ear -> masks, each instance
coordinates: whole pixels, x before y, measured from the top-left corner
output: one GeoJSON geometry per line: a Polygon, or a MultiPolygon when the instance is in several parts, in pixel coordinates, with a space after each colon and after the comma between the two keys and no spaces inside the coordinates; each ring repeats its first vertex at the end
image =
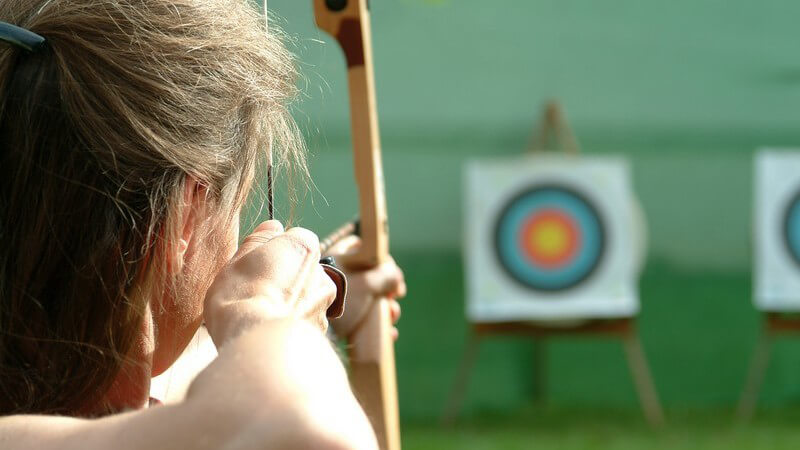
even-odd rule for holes
{"type": "Polygon", "coordinates": [[[176,241],[169,244],[168,266],[170,273],[174,275],[181,271],[187,254],[192,252],[200,232],[199,227],[204,221],[202,216],[206,210],[206,188],[193,177],[187,175],[184,185],[180,215],[176,228],[178,232],[175,237],[176,241]]]}

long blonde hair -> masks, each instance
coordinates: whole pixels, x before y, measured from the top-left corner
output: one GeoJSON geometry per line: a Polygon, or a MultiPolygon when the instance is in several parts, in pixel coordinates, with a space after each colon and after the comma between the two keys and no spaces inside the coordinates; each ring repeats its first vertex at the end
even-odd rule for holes
{"type": "Polygon", "coordinates": [[[155,283],[165,283],[163,253],[173,231],[172,221],[180,212],[185,179],[189,175],[205,186],[222,222],[232,220],[234,210],[243,203],[264,151],[272,147],[274,162],[305,171],[301,139],[286,106],[296,94],[294,60],[276,35],[266,34],[262,16],[243,0],[3,0],[0,4],[0,20],[22,26],[46,38],[46,46],[32,54],[0,42],[0,414],[24,412],[74,414],[105,394],[139,332],[147,300],[143,294],[155,283]]]}

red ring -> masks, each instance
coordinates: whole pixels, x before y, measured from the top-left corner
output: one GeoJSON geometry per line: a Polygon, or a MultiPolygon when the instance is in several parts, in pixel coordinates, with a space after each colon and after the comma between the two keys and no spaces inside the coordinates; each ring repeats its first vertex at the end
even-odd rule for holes
{"type": "Polygon", "coordinates": [[[523,224],[518,235],[518,242],[524,253],[530,262],[545,269],[552,270],[563,267],[572,261],[581,245],[581,236],[575,223],[569,215],[558,209],[551,208],[535,211],[523,224]],[[562,251],[552,255],[544,255],[536,248],[532,246],[529,238],[536,228],[548,222],[554,222],[563,229],[567,231],[567,244],[562,251]]]}

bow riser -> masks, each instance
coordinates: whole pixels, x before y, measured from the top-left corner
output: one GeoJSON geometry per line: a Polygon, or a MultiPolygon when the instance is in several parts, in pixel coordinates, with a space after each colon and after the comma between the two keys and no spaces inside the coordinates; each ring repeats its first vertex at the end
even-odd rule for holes
{"type": "MultiPolygon", "coordinates": [[[[371,33],[366,0],[314,0],[315,17],[318,26],[336,39],[343,50],[347,64],[351,117],[351,126],[354,156],[354,171],[359,193],[361,246],[355,254],[342,261],[351,268],[364,269],[374,268],[388,259],[389,239],[376,103],[372,58],[371,33]]],[[[364,320],[349,338],[350,378],[356,395],[372,424],[382,449],[400,450],[400,439],[395,364],[390,303],[387,299],[379,299],[371,308],[364,320]]]]}
{"type": "Polygon", "coordinates": [[[347,64],[348,83],[350,95],[351,127],[354,157],[354,171],[359,192],[361,249],[355,255],[347,257],[348,266],[360,269],[372,268],[384,262],[389,254],[388,229],[379,132],[372,58],[371,33],[366,2],[349,0],[341,11],[333,11],[328,6],[329,0],[315,0],[314,7],[317,25],[336,39],[343,51],[347,64]]]}

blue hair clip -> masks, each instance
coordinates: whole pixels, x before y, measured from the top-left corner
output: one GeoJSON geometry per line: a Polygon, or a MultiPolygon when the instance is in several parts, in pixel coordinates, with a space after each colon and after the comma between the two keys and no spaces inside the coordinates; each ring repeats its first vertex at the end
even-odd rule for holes
{"type": "Polygon", "coordinates": [[[45,38],[26,29],[4,22],[0,21],[0,41],[4,41],[17,46],[29,52],[33,52],[42,47],[45,42],[45,38]]]}

